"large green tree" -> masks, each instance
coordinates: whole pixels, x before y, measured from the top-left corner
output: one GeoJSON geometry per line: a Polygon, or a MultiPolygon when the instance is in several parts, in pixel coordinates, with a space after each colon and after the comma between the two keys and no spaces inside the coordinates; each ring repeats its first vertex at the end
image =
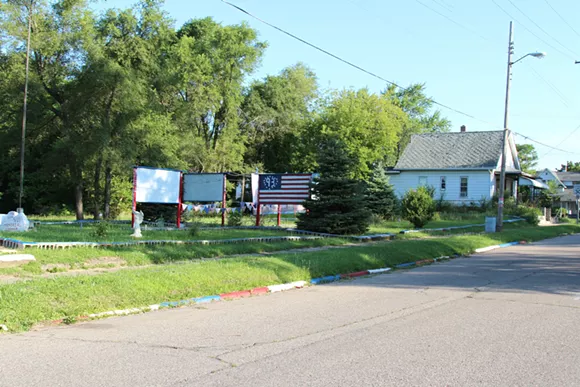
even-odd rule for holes
{"type": "Polygon", "coordinates": [[[401,154],[410,141],[412,135],[416,134],[432,132],[445,132],[450,130],[451,122],[443,116],[439,110],[434,109],[434,104],[431,98],[426,95],[426,88],[425,84],[413,84],[404,89],[391,85],[383,92],[383,96],[400,108],[407,114],[408,119],[403,125],[397,147],[397,159],[401,154]]]}
{"type": "Polygon", "coordinates": [[[240,106],[243,100],[243,83],[246,77],[255,70],[266,44],[257,40],[257,32],[244,23],[239,25],[223,26],[209,18],[189,21],[177,32],[177,40],[171,50],[166,65],[169,69],[170,87],[165,89],[162,102],[168,106],[174,115],[176,124],[183,138],[181,156],[188,164],[189,169],[201,172],[239,170],[242,166],[245,147],[239,127],[240,106]]]}
{"type": "Polygon", "coordinates": [[[520,164],[522,171],[531,174],[536,174],[535,168],[537,164],[539,158],[534,146],[530,144],[517,144],[516,147],[520,164]]]}
{"type": "Polygon", "coordinates": [[[303,64],[299,63],[282,71],[279,75],[268,76],[263,80],[254,82],[247,91],[241,108],[242,134],[247,141],[245,159],[246,165],[262,165],[266,171],[275,172],[293,172],[293,159],[302,131],[314,118],[313,103],[318,94],[318,90],[315,73],[303,64]]]}
{"type": "MultiPolygon", "coordinates": [[[[381,162],[388,163],[393,162],[396,158],[396,150],[402,128],[408,118],[401,109],[382,96],[371,93],[366,89],[358,90],[345,90],[331,94],[317,119],[310,125],[301,138],[305,148],[304,155],[299,156],[301,160],[312,160],[312,154],[316,154],[320,144],[330,137],[338,139],[344,146],[349,155],[358,161],[356,165],[351,171],[353,178],[363,179],[368,177],[374,165],[381,162]]],[[[315,164],[312,168],[316,168],[315,164]]]]}

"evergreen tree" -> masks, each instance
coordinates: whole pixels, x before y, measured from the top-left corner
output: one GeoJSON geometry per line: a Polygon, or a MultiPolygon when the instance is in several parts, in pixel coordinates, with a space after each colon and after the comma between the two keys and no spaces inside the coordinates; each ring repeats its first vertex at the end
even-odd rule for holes
{"type": "Polygon", "coordinates": [[[393,189],[393,187],[389,182],[388,178],[382,165],[379,164],[372,172],[370,179],[367,183],[366,192],[366,200],[370,211],[375,215],[383,219],[388,219],[393,217],[397,211],[398,207],[398,200],[393,189]]]}
{"type": "Polygon", "coordinates": [[[312,197],[303,203],[307,212],[299,215],[297,225],[298,229],[320,232],[338,234],[361,234],[367,231],[369,226],[371,213],[366,206],[364,191],[364,186],[362,182],[353,178],[358,161],[349,155],[343,144],[335,139],[329,139],[320,148],[318,159],[320,178],[316,179],[312,191],[312,197]]]}
{"type": "Polygon", "coordinates": [[[409,221],[417,228],[421,228],[433,218],[435,210],[435,204],[427,188],[422,186],[414,190],[410,190],[406,193],[401,202],[403,218],[409,221]]]}

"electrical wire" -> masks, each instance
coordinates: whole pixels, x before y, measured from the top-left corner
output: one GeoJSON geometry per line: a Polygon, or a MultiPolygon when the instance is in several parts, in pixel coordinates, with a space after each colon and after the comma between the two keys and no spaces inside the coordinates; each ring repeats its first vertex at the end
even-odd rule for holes
{"type": "Polygon", "coordinates": [[[552,10],[573,32],[578,36],[580,37],[580,33],[574,29],[572,25],[570,25],[562,15],[550,4],[548,0],[544,0],[544,1],[552,10]]]}
{"type": "MultiPolygon", "coordinates": [[[[408,89],[399,85],[357,65],[330,52],[293,34],[262,19],[254,15],[242,8],[225,0],[219,0],[224,3],[257,20],[287,35],[329,56],[354,68],[386,83],[394,86],[406,92],[408,89]]],[[[457,109],[434,100],[430,98],[429,101],[433,104],[454,112],[477,121],[496,128],[499,128],[499,126],[488,121],[483,120],[457,109]]]]}
{"type": "Polygon", "coordinates": [[[529,137],[514,131],[511,132],[527,140],[538,144],[551,149],[552,150],[559,151],[564,153],[573,154],[578,154],[580,153],[568,151],[549,145],[539,141],[533,139],[529,137]]]}
{"type": "Polygon", "coordinates": [[[539,36],[527,27],[502,7],[494,0],[491,0],[497,7],[509,17],[524,28],[527,31],[541,41],[548,46],[552,48],[556,51],[569,58],[573,60],[575,60],[575,58],[569,54],[561,50],[548,42],[539,36]]]}
{"type": "MultiPolygon", "coordinates": [[[[240,7],[225,0],[219,0],[224,3],[257,20],[287,35],[333,58],[386,83],[394,86],[404,91],[408,89],[401,86],[355,64],[313,44],[262,19],[254,15],[240,7]]],[[[431,99],[428,99],[434,104],[467,117],[486,124],[498,129],[504,129],[497,125],[487,121],[478,118],[454,108],[431,99]]],[[[571,154],[575,154],[572,152],[557,148],[546,144],[514,131],[511,132],[530,141],[554,150],[571,154]]]]}
{"type": "Polygon", "coordinates": [[[488,41],[488,39],[477,32],[471,29],[456,21],[444,14],[438,11],[432,7],[424,3],[420,0],[415,0],[417,3],[437,14],[463,29],[473,34],[486,41],[488,41]]]}
{"type": "Polygon", "coordinates": [[[576,55],[576,53],[567,47],[563,44],[557,39],[549,33],[537,23],[532,19],[523,11],[511,0],[508,0],[511,5],[516,9],[526,18],[546,35],[551,38],[556,42],[562,47],[567,50],[574,55],[576,55]]]}
{"type": "Polygon", "coordinates": [[[563,93],[551,82],[543,77],[539,72],[534,69],[531,65],[527,64],[528,66],[536,76],[538,78],[548,85],[560,99],[564,105],[568,108],[570,108],[570,106],[567,99],[563,93]]]}
{"type": "MultiPolygon", "coordinates": [[[[578,125],[575,129],[570,132],[561,142],[556,145],[556,148],[565,142],[574,134],[579,130],[580,130],[580,125],[578,125]]],[[[552,149],[551,149],[542,156],[542,158],[546,156],[552,152],[552,149]]]]}

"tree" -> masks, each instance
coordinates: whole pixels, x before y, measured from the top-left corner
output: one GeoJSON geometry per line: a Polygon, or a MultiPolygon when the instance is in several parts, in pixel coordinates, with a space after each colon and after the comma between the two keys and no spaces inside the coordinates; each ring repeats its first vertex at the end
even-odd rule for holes
{"type": "Polygon", "coordinates": [[[247,148],[244,161],[246,165],[256,165],[261,164],[266,171],[275,172],[293,172],[293,158],[296,146],[300,141],[299,137],[305,126],[309,124],[313,118],[314,113],[312,109],[313,101],[318,95],[316,76],[309,68],[301,63],[283,70],[279,75],[266,77],[263,81],[255,81],[245,93],[244,101],[241,107],[242,134],[247,141],[247,148]]]}
{"type": "Polygon", "coordinates": [[[348,154],[356,163],[351,170],[352,178],[364,179],[369,176],[373,165],[382,162],[388,163],[394,159],[401,129],[405,122],[406,118],[402,110],[383,97],[371,93],[366,89],[357,90],[349,90],[333,93],[323,107],[319,117],[310,125],[302,136],[301,141],[309,146],[304,146],[304,153],[299,158],[309,159],[308,153],[317,154],[318,144],[325,142],[327,138],[334,138],[340,141],[348,154]]]}
{"type": "Polygon", "coordinates": [[[558,171],[562,172],[566,171],[571,172],[580,172],[580,162],[576,162],[568,161],[565,165],[561,165],[561,167],[558,171]]]}
{"type": "Polygon", "coordinates": [[[532,144],[517,144],[516,147],[521,168],[521,170],[527,173],[532,174],[536,174],[535,167],[537,164],[539,158],[537,152],[532,144]]]}
{"type": "Polygon", "coordinates": [[[371,213],[365,204],[364,189],[362,182],[351,177],[357,166],[357,160],[349,155],[345,145],[335,138],[329,138],[321,147],[318,159],[320,177],[315,182],[312,189],[312,197],[303,203],[307,213],[299,214],[297,224],[297,228],[311,231],[344,235],[351,234],[361,234],[367,231],[369,226],[371,213]]]}
{"type": "Polygon", "coordinates": [[[401,203],[403,218],[410,222],[417,228],[421,228],[432,219],[435,211],[435,204],[426,187],[420,187],[415,190],[409,190],[404,196],[401,203]]]}
{"type": "Polygon", "coordinates": [[[170,85],[162,92],[162,102],[174,115],[176,124],[180,133],[186,141],[182,141],[181,158],[187,162],[188,169],[200,172],[241,170],[245,145],[239,129],[239,111],[243,98],[243,79],[254,70],[258,64],[266,44],[257,40],[257,32],[246,24],[223,26],[209,18],[189,21],[177,33],[177,41],[171,49],[166,65],[170,69],[168,74],[170,85]]]}
{"type": "Polygon", "coordinates": [[[433,110],[434,103],[425,93],[425,84],[413,84],[405,89],[400,89],[393,85],[391,85],[383,92],[383,96],[401,109],[407,114],[408,118],[403,126],[397,146],[397,160],[410,141],[412,135],[416,134],[434,132],[445,132],[449,131],[451,125],[450,121],[442,116],[439,110],[433,110]]]}
{"type": "Polygon", "coordinates": [[[366,187],[366,199],[368,207],[372,213],[384,219],[392,218],[396,213],[398,206],[398,200],[392,186],[389,182],[388,178],[382,165],[377,165],[373,171],[366,187]]]}

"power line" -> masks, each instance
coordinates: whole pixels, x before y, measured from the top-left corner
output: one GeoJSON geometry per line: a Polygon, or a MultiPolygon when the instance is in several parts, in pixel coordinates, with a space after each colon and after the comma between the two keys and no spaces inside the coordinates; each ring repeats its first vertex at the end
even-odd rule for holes
{"type": "MultiPolygon", "coordinates": [[[[225,0],[221,0],[222,2],[261,22],[262,23],[267,25],[305,44],[354,68],[382,81],[386,83],[394,86],[404,91],[409,90],[401,86],[359,66],[325,50],[305,40],[270,23],[263,20],[240,7],[225,0]]],[[[472,115],[438,102],[432,99],[428,99],[434,104],[467,117],[486,124],[496,128],[500,128],[499,126],[484,120],[477,118],[472,115]]],[[[575,153],[551,146],[516,132],[512,131],[514,134],[533,142],[551,149],[567,153],[573,154],[575,153]]]]}
{"type": "MultiPolygon", "coordinates": [[[[357,65],[330,52],[293,34],[262,19],[252,14],[244,9],[225,0],[220,0],[224,3],[257,20],[293,38],[325,54],[350,66],[356,69],[382,81],[390,85],[392,85],[406,92],[408,89],[399,85],[357,65]]],[[[449,110],[464,116],[497,128],[498,126],[494,124],[476,117],[472,115],[429,98],[429,101],[433,104],[449,110]]]]}
{"type": "MultiPolygon", "coordinates": [[[[557,147],[564,143],[566,141],[575,133],[579,130],[580,130],[580,125],[578,125],[574,130],[559,143],[555,146],[557,147]]],[[[545,153],[542,157],[544,157],[551,153],[552,151],[553,150],[549,150],[549,151],[545,153]]]]}
{"type": "Polygon", "coordinates": [[[530,65],[528,65],[528,66],[536,76],[537,77],[548,85],[560,99],[564,105],[568,108],[570,108],[570,106],[567,99],[563,93],[551,82],[546,79],[537,71],[530,65]]]}
{"type": "Polygon", "coordinates": [[[573,60],[575,60],[575,58],[567,53],[559,49],[548,42],[536,34],[522,23],[518,21],[515,17],[508,12],[502,7],[494,0],[491,0],[497,7],[509,17],[524,28],[527,31],[541,41],[548,46],[552,48],[556,51],[569,58],[573,60]]]}
{"type": "Polygon", "coordinates": [[[576,55],[574,52],[560,42],[560,41],[550,34],[548,32],[532,19],[517,6],[512,0],[508,0],[511,5],[515,8],[525,17],[539,29],[565,49],[567,50],[574,55],[576,55]]]}
{"type": "Polygon", "coordinates": [[[550,4],[548,0],[544,0],[544,1],[552,10],[573,32],[578,36],[580,37],[580,33],[574,29],[572,25],[570,25],[562,15],[550,4]]]}
{"type": "Polygon", "coordinates": [[[419,0],[415,0],[417,3],[437,14],[463,29],[477,36],[486,41],[488,41],[488,39],[483,36],[460,23],[451,18],[419,0]]]}
{"type": "Polygon", "coordinates": [[[579,154],[574,152],[564,150],[544,143],[533,139],[527,136],[526,136],[514,131],[512,131],[512,133],[530,141],[538,144],[551,149],[552,150],[560,151],[561,152],[571,154],[579,154]]]}

